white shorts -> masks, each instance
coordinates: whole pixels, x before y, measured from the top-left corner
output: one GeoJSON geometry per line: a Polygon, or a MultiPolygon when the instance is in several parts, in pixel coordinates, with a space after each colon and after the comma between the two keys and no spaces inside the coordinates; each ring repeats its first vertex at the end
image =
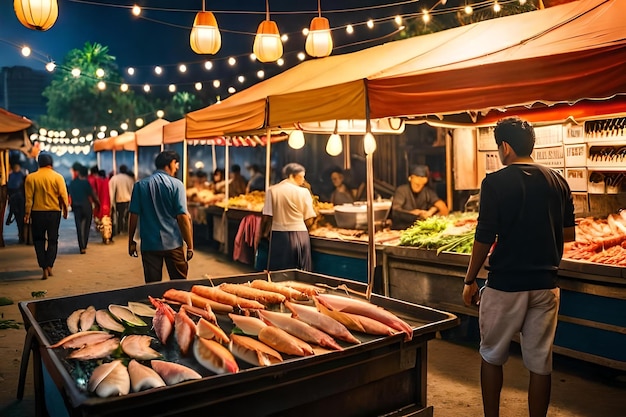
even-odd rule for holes
{"type": "Polygon", "coordinates": [[[557,325],[560,296],[560,290],[556,288],[551,290],[539,290],[516,292],[506,292],[487,287],[482,292],[479,307],[479,322],[481,338],[480,349],[480,354],[485,361],[494,365],[502,365],[508,360],[510,343],[513,337],[519,333],[524,366],[534,373],[548,376],[552,371],[552,349],[557,325]]]}

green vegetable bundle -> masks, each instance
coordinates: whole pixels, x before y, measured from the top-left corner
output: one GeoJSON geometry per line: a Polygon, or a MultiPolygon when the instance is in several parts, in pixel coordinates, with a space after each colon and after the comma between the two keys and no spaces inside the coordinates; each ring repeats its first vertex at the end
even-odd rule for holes
{"type": "Polygon", "coordinates": [[[434,216],[424,220],[418,220],[410,227],[402,232],[400,238],[400,245],[416,247],[427,249],[437,250],[437,255],[443,251],[459,253],[471,253],[473,245],[475,230],[476,213],[458,213],[447,216],[434,216]]]}

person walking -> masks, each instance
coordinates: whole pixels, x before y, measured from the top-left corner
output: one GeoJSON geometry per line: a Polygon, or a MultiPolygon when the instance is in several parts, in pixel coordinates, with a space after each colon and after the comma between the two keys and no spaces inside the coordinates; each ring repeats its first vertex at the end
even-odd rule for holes
{"type": "Polygon", "coordinates": [[[26,175],[22,170],[19,163],[13,163],[12,170],[8,177],[7,186],[9,213],[6,221],[6,225],[10,225],[15,220],[18,230],[18,239],[19,243],[24,243],[27,239],[24,226],[25,204],[25,195],[24,186],[26,175]]]}
{"type": "Polygon", "coordinates": [[[132,191],[129,208],[129,225],[128,252],[130,256],[137,257],[137,245],[134,238],[138,223],[141,242],[141,254],[144,273],[145,283],[161,281],[162,277],[163,262],[165,263],[170,279],[186,279],[188,272],[188,262],[193,256],[193,244],[191,219],[187,210],[186,195],[183,183],[174,176],[179,168],[180,156],[175,151],[163,151],[155,159],[156,171],[150,176],[143,179],[136,183],[132,191]],[[187,250],[183,249],[183,240],[186,244],[187,250]]]}
{"type": "Polygon", "coordinates": [[[100,201],[96,192],[87,179],[88,172],[86,167],[80,165],[75,168],[77,172],[77,177],[70,182],[68,189],[72,210],[74,217],[80,253],[85,255],[87,247],[92,218],[94,211],[91,204],[95,207],[95,211],[99,211],[100,207],[100,201]]]}
{"type": "Polygon", "coordinates": [[[53,160],[51,155],[47,153],[40,153],[38,157],[39,170],[28,175],[25,180],[25,209],[24,222],[31,225],[33,241],[38,263],[43,272],[42,279],[46,279],[52,275],[52,269],[57,256],[59,228],[61,216],[66,220],[68,213],[68,196],[66,184],[62,175],[53,170],[53,160]]]}
{"type": "Polygon", "coordinates": [[[285,179],[267,190],[264,204],[261,231],[271,230],[269,234],[270,243],[268,269],[275,270],[297,268],[307,271],[312,271],[311,247],[308,229],[313,223],[316,216],[310,191],[305,186],[305,169],[302,165],[295,163],[288,163],[283,170],[283,175],[285,179]]]}
{"type": "Polygon", "coordinates": [[[471,258],[464,280],[463,301],[468,306],[479,302],[479,313],[481,368],[481,380],[484,415],[488,417],[499,416],[500,395],[503,383],[503,365],[508,359],[510,342],[514,336],[519,335],[524,364],[530,373],[528,392],[529,412],[530,417],[546,417],[551,393],[552,347],[556,331],[560,294],[557,284],[557,271],[563,252],[564,242],[575,241],[575,222],[573,200],[568,184],[556,171],[535,163],[530,155],[534,147],[535,135],[533,127],[527,122],[515,117],[500,120],[494,130],[500,160],[505,167],[487,176],[481,185],[479,216],[471,258]],[[487,268],[488,278],[485,286],[480,292],[475,278],[488,256],[489,260],[487,268]]]}
{"type": "Polygon", "coordinates": [[[91,166],[87,180],[98,197],[100,204],[93,207],[93,219],[97,230],[101,233],[103,244],[109,244],[113,242],[112,237],[112,232],[111,209],[109,193],[109,180],[106,176],[104,170],[99,170],[97,166],[91,166]]]}
{"type": "Polygon", "coordinates": [[[109,179],[108,183],[110,199],[110,205],[115,208],[115,212],[116,234],[124,233],[128,232],[128,210],[132,192],[135,181],[134,176],[130,175],[127,165],[121,165],[119,168],[119,173],[114,175],[109,179]]]}

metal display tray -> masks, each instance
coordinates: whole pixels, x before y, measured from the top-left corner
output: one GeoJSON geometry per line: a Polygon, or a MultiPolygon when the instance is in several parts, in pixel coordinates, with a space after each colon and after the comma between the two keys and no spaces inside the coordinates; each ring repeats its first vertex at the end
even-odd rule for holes
{"type": "MultiPolygon", "coordinates": [[[[70,416],[198,416],[201,411],[213,416],[317,416],[321,415],[366,416],[394,413],[398,410],[411,410],[412,415],[432,416],[432,407],[426,406],[426,375],[427,341],[434,338],[436,332],[458,325],[458,318],[452,314],[418,305],[373,294],[370,301],[395,313],[414,328],[413,340],[406,342],[403,334],[385,337],[358,335],[362,342],[331,353],[289,360],[267,367],[250,367],[237,360],[242,370],[234,374],[214,375],[205,370],[201,379],[112,398],[97,398],[80,389],[68,371],[64,350],[45,348],[52,342],[44,329],[47,322],[64,320],[76,309],[91,305],[98,309],[105,308],[110,304],[125,304],[129,301],[145,301],[149,295],[159,297],[169,288],[188,290],[194,285],[217,285],[223,282],[238,283],[267,278],[266,273],[260,273],[200,280],[167,281],[123,289],[66,297],[20,302],[19,307],[29,333],[34,331],[33,352],[34,361],[41,361],[61,396],[70,416]]],[[[295,270],[272,272],[272,281],[296,280],[307,283],[319,283],[332,287],[344,286],[364,294],[367,286],[358,282],[295,270]]],[[[36,399],[38,404],[45,401],[41,366],[34,365],[36,399]]],[[[217,314],[220,325],[230,321],[228,317],[217,314]]]]}

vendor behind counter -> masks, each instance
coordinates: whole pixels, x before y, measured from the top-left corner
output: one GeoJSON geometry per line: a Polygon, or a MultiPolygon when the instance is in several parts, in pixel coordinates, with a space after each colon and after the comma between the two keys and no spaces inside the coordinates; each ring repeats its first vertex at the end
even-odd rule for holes
{"type": "Polygon", "coordinates": [[[428,218],[436,214],[441,215],[447,215],[450,211],[445,203],[429,185],[430,172],[428,166],[424,165],[417,165],[412,167],[408,180],[408,184],[401,185],[396,190],[393,197],[391,217],[393,229],[401,230],[410,227],[416,220],[428,218]]]}

